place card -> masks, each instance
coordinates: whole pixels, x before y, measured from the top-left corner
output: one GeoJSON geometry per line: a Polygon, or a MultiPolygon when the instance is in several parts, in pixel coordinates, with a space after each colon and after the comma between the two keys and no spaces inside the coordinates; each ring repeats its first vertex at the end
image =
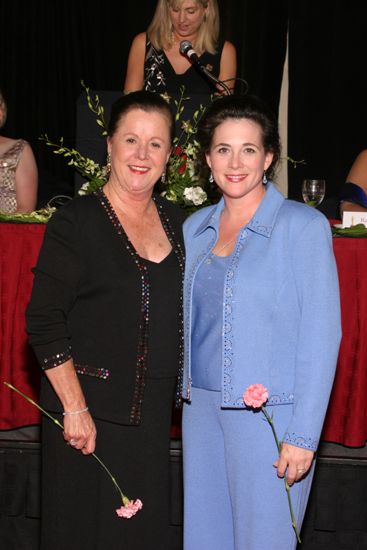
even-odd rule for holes
{"type": "Polygon", "coordinates": [[[360,224],[364,224],[367,228],[367,212],[351,211],[346,211],[343,213],[342,228],[346,228],[360,224]]]}

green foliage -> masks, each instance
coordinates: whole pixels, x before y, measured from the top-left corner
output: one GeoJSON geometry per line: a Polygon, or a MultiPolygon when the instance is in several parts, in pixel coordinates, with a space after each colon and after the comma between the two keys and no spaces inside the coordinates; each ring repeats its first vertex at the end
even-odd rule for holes
{"type": "MultiPolygon", "coordinates": [[[[197,164],[197,157],[199,149],[199,144],[195,138],[197,131],[198,125],[205,111],[205,107],[201,105],[190,120],[182,120],[181,125],[181,134],[174,139],[174,145],[167,165],[165,181],[160,184],[162,195],[189,211],[193,211],[200,207],[210,204],[206,187],[208,182],[201,180],[197,164]]],[[[106,183],[109,175],[109,171],[107,165],[101,165],[84,156],[75,149],[65,146],[62,136],[57,143],[52,141],[46,133],[39,138],[53,149],[53,153],[67,159],[68,165],[72,167],[86,180],[79,191],[79,194],[87,194],[95,191],[106,183]]],[[[81,84],[85,91],[88,108],[96,115],[96,123],[102,131],[103,136],[107,136],[107,129],[104,114],[104,109],[97,94],[93,99],[89,89],[82,80],[81,84]]],[[[184,113],[184,104],[191,99],[185,95],[185,91],[182,86],[179,99],[174,101],[176,110],[175,121],[180,122],[184,113]]],[[[166,101],[170,102],[171,98],[166,94],[161,95],[166,101]]]]}

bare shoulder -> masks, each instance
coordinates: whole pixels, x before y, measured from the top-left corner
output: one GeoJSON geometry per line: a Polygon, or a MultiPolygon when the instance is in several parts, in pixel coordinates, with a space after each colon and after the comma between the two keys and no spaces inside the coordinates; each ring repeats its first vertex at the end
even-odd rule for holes
{"type": "Polygon", "coordinates": [[[145,56],[146,34],[147,33],[143,32],[135,36],[132,42],[129,53],[126,76],[123,88],[125,93],[142,89],[144,82],[144,60],[145,56]]]}
{"type": "Polygon", "coordinates": [[[140,51],[142,50],[145,51],[146,39],[146,32],[142,32],[142,33],[137,34],[133,39],[131,46],[131,48],[134,48],[140,51]]]}
{"type": "Polygon", "coordinates": [[[23,147],[22,157],[28,159],[34,159],[34,156],[33,151],[31,146],[28,142],[24,141],[24,149],[23,147]]]}
{"type": "Polygon", "coordinates": [[[3,136],[0,136],[0,153],[1,155],[5,153],[15,144],[17,140],[3,136]]]}
{"type": "Polygon", "coordinates": [[[367,168],[367,149],[365,149],[361,151],[356,158],[354,163],[363,163],[367,168]]]}
{"type": "Polygon", "coordinates": [[[236,49],[234,45],[234,44],[229,41],[225,41],[223,46],[223,50],[222,54],[235,56],[236,54],[236,49]]]}
{"type": "Polygon", "coordinates": [[[219,79],[224,81],[234,79],[236,76],[237,71],[237,67],[236,50],[234,45],[229,41],[225,41],[224,43],[220,61],[220,70],[219,79]]]}
{"type": "Polygon", "coordinates": [[[347,177],[347,181],[350,181],[356,184],[362,186],[366,191],[367,187],[367,149],[363,149],[358,155],[354,161],[352,166],[349,172],[347,177]]]}
{"type": "Polygon", "coordinates": [[[225,41],[223,47],[221,58],[221,71],[226,70],[230,72],[236,72],[237,59],[236,61],[236,49],[234,45],[229,41],[225,41]]]}

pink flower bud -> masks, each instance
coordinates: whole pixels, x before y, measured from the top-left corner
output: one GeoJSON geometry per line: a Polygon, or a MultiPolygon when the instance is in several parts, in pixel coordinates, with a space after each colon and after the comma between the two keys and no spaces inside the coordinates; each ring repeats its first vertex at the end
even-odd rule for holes
{"type": "Polygon", "coordinates": [[[251,384],[246,390],[243,395],[243,400],[246,405],[250,407],[256,408],[260,408],[268,399],[269,395],[268,394],[268,390],[261,384],[251,384]]]}
{"type": "Polygon", "coordinates": [[[142,509],[143,505],[142,500],[138,499],[134,501],[130,500],[128,503],[116,510],[117,515],[126,519],[129,519],[135,515],[138,511],[142,509]]]}

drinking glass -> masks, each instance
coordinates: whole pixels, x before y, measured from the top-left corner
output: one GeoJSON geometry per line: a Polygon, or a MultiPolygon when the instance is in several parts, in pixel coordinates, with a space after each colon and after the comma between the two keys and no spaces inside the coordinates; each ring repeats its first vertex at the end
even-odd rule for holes
{"type": "Polygon", "coordinates": [[[304,179],[302,185],[302,194],[304,202],[308,205],[312,207],[316,207],[321,203],[324,198],[326,185],[325,180],[319,179],[304,179]]]}

